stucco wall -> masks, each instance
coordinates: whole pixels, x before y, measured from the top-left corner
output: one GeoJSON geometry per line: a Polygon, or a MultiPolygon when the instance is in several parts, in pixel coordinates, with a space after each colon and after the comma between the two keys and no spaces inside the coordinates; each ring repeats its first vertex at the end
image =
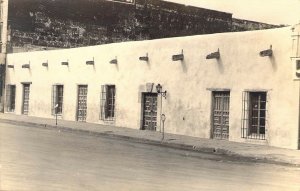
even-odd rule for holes
{"type": "Polygon", "coordinates": [[[6,84],[16,84],[16,114],[21,114],[22,90],[21,82],[31,82],[29,115],[51,118],[51,86],[56,83],[64,84],[64,97],[63,120],[76,120],[77,84],[88,84],[87,113],[87,122],[98,123],[105,123],[99,120],[101,84],[116,84],[116,118],[114,125],[139,129],[141,121],[141,92],[146,92],[146,83],[162,84],[163,90],[167,90],[167,99],[163,99],[163,112],[166,116],[165,131],[171,133],[181,134],[205,138],[210,138],[211,124],[211,106],[212,94],[211,89],[230,89],[230,99],[229,140],[241,142],[249,140],[241,138],[242,92],[246,90],[268,90],[267,118],[268,122],[265,141],[252,140],[251,142],[296,149],[298,142],[299,82],[293,81],[291,61],[289,57],[291,49],[290,28],[281,28],[262,31],[217,34],[174,38],[147,41],[120,43],[73,49],[9,54],[6,63],[14,65],[14,69],[7,69],[6,84]],[[206,60],[206,55],[219,49],[221,55],[220,59],[206,60]],[[268,48],[272,45],[273,57],[260,57],[259,52],[268,48]],[[172,61],[172,55],[181,53],[182,48],[184,53],[184,61],[172,61]],[[145,56],[147,52],[149,57],[149,62],[139,61],[139,56],[145,56]],[[86,65],[85,61],[94,59],[95,66],[86,65]],[[109,64],[110,60],[115,58],[119,61],[117,65],[109,64]],[[21,68],[22,65],[30,62],[30,69],[21,68]],[[62,66],[60,62],[68,60],[69,66],[62,66]],[[48,61],[49,67],[43,67],[42,62],[48,61]]]}

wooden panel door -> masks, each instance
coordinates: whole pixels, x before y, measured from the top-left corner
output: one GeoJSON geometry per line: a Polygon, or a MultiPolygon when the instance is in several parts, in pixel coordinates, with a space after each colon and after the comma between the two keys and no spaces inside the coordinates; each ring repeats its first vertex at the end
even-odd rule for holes
{"type": "Polygon", "coordinates": [[[79,85],[78,88],[78,95],[77,112],[77,121],[86,121],[87,111],[87,91],[88,86],[86,85],[79,85]]]}
{"type": "Polygon", "coordinates": [[[217,139],[228,139],[229,135],[229,112],[230,96],[230,92],[213,92],[213,125],[212,138],[217,139]]]}
{"type": "Polygon", "coordinates": [[[143,97],[143,121],[142,130],[148,130],[155,131],[157,126],[157,94],[155,93],[145,93],[143,97]]]}
{"type": "Polygon", "coordinates": [[[22,114],[24,115],[28,115],[29,109],[29,102],[30,88],[30,84],[23,84],[23,95],[22,110],[22,114]]]}

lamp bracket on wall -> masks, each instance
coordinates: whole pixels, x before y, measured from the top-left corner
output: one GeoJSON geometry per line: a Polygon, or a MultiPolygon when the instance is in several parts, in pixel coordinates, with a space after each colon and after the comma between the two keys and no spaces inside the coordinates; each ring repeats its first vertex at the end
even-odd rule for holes
{"type": "Polygon", "coordinates": [[[30,60],[28,64],[24,64],[23,63],[22,68],[26,68],[30,69],[30,60]]]}
{"type": "Polygon", "coordinates": [[[272,45],[270,45],[270,48],[266,50],[261,51],[259,54],[261,57],[267,57],[265,56],[271,57],[273,54],[272,45]]]}
{"type": "Polygon", "coordinates": [[[86,61],[86,65],[94,65],[94,56],[92,60],[90,60],[86,61]]]}
{"type": "Polygon", "coordinates": [[[167,91],[165,90],[166,91],[162,91],[162,85],[161,84],[157,84],[156,87],[157,93],[159,94],[166,99],[167,95],[167,91]]]}
{"type": "Polygon", "coordinates": [[[47,67],[48,67],[48,59],[47,61],[42,63],[42,66],[47,67]]]}
{"type": "Polygon", "coordinates": [[[184,59],[183,48],[181,54],[177,54],[172,56],[172,61],[183,61],[184,59]]]}
{"type": "Polygon", "coordinates": [[[147,61],[145,62],[149,61],[148,53],[146,53],[146,56],[143,56],[139,57],[139,60],[143,61],[147,61]]]}
{"type": "Polygon", "coordinates": [[[66,61],[61,62],[61,66],[62,65],[68,66],[69,65],[69,61],[68,60],[66,61]]]}
{"type": "Polygon", "coordinates": [[[118,64],[117,56],[116,58],[111,60],[110,63],[111,64],[118,64]]]}
{"type": "Polygon", "coordinates": [[[8,68],[14,68],[14,65],[7,65],[8,68]]]}
{"type": "Polygon", "coordinates": [[[206,56],[206,59],[220,59],[220,52],[218,47],[218,50],[215,52],[211,53],[206,56]]]}

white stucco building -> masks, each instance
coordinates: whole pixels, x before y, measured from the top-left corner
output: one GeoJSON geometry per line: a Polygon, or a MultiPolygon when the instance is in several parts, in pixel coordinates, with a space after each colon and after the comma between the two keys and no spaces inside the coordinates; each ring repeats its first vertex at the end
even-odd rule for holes
{"type": "Polygon", "coordinates": [[[226,139],[230,141],[255,143],[294,149],[299,149],[299,81],[295,80],[296,61],[298,56],[293,50],[299,45],[298,36],[293,42],[291,26],[284,28],[259,31],[203,35],[135,42],[130,42],[71,49],[17,53],[8,54],[7,59],[5,112],[10,112],[19,115],[25,115],[49,118],[55,118],[54,114],[58,112],[60,119],[84,121],[92,123],[107,124],[123,127],[160,131],[161,127],[160,116],[165,113],[165,132],[205,138],[226,139]],[[159,83],[162,87],[162,92],[166,91],[166,98],[157,93],[156,87],[159,83]]]}

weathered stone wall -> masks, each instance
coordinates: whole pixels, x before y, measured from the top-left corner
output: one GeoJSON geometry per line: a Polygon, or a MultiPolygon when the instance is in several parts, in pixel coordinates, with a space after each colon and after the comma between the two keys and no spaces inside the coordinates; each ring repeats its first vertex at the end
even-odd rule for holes
{"type": "Polygon", "coordinates": [[[59,47],[64,48],[85,46],[135,40],[153,39],[171,37],[223,32],[230,32],[232,14],[227,13],[187,6],[174,3],[154,0],[137,0],[135,4],[125,4],[102,0],[95,1],[79,0],[74,0],[70,1],[66,0],[51,1],[41,0],[11,0],[9,6],[9,17],[11,29],[11,42],[14,47],[23,47],[28,44],[46,47],[59,47]]]}
{"type": "Polygon", "coordinates": [[[252,21],[242,19],[238,19],[234,18],[232,20],[232,25],[231,30],[232,32],[243,31],[260,30],[265,29],[269,29],[274,28],[283,27],[283,25],[277,26],[279,25],[273,25],[265,23],[258,22],[252,21]]]}
{"type": "Polygon", "coordinates": [[[215,33],[263,29],[276,27],[277,26],[237,19],[232,20],[232,14],[223,12],[183,5],[159,0],[136,0],[134,4],[119,3],[103,0],[58,0],[54,1],[44,0],[9,0],[9,22],[11,29],[11,44],[14,52],[23,51],[34,51],[36,46],[47,48],[49,47],[64,48],[89,46],[117,42],[141,40],[184,36],[215,33]]]}

